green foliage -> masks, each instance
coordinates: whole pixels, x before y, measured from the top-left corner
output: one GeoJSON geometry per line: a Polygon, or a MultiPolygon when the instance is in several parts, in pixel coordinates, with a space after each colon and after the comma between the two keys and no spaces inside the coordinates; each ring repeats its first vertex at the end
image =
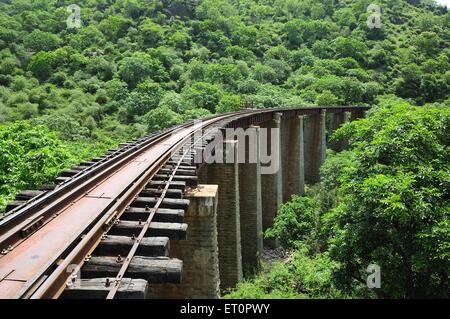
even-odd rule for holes
{"type": "Polygon", "coordinates": [[[330,242],[330,250],[333,257],[344,264],[340,274],[343,283],[349,284],[351,278],[361,278],[360,272],[366,265],[376,262],[383,270],[384,285],[378,293],[379,296],[400,298],[409,297],[448,297],[447,285],[450,266],[448,256],[449,239],[447,230],[450,208],[449,194],[450,184],[450,153],[448,152],[450,131],[450,112],[447,106],[428,106],[421,108],[403,104],[385,101],[383,106],[373,111],[368,118],[345,126],[336,134],[348,137],[353,145],[353,156],[352,161],[339,177],[342,201],[333,214],[333,222],[338,230],[330,242]],[[432,245],[429,239],[439,237],[442,241],[438,246],[432,245]]]}
{"type": "Polygon", "coordinates": [[[5,125],[0,125],[0,208],[1,211],[9,200],[11,200],[16,191],[25,188],[36,188],[45,182],[50,178],[55,177],[72,159],[68,151],[54,133],[50,132],[46,127],[32,125],[28,122],[16,122],[16,123],[5,125]]]}
{"type": "Polygon", "coordinates": [[[221,99],[217,108],[216,112],[219,113],[225,113],[239,111],[241,108],[241,99],[239,95],[224,95],[221,99]]]}
{"type": "Polygon", "coordinates": [[[42,51],[51,51],[57,48],[61,44],[62,40],[58,36],[48,32],[44,32],[39,30],[35,30],[23,38],[24,44],[27,49],[37,52],[42,51]]]}
{"type": "Polygon", "coordinates": [[[153,59],[148,55],[141,52],[137,52],[130,57],[124,58],[120,64],[119,70],[119,74],[124,81],[128,83],[131,88],[135,88],[139,83],[145,80],[150,79],[157,81],[162,81],[168,77],[161,62],[157,60],[153,59]]]}
{"type": "Polygon", "coordinates": [[[170,127],[180,123],[182,120],[180,116],[176,113],[167,107],[159,107],[153,110],[152,110],[146,114],[143,118],[143,122],[147,127],[147,132],[159,131],[170,127]]]}
{"type": "Polygon", "coordinates": [[[219,86],[212,84],[204,82],[197,82],[186,88],[182,91],[183,98],[192,108],[196,107],[206,109],[213,113],[215,112],[217,105],[218,105],[223,94],[219,86]]]}
{"type": "Polygon", "coordinates": [[[231,290],[224,298],[261,299],[281,299],[294,298],[299,299],[322,298],[347,298],[349,295],[338,290],[333,283],[332,279],[334,271],[338,268],[338,264],[330,259],[327,253],[319,254],[312,256],[305,245],[299,243],[294,253],[290,256],[288,261],[275,263],[266,269],[258,276],[239,284],[236,289],[231,290]]]}
{"type": "Polygon", "coordinates": [[[273,227],[266,231],[266,237],[273,238],[277,238],[280,240],[280,244],[286,248],[291,248],[295,247],[296,242],[306,240],[311,236],[314,225],[316,219],[315,216],[317,208],[317,203],[313,200],[307,197],[294,196],[293,196],[291,201],[281,206],[276,217],[275,218],[273,227]]]}

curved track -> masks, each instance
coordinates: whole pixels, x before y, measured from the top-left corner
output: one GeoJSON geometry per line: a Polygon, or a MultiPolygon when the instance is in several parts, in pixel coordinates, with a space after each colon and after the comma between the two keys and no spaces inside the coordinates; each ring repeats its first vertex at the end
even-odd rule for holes
{"type": "MultiPolygon", "coordinates": [[[[290,115],[319,113],[321,108],[305,108],[239,112],[205,119],[201,122],[191,122],[122,146],[71,176],[66,178],[53,190],[41,193],[14,209],[0,221],[0,298],[57,298],[61,295],[73,276],[86,262],[90,262],[92,254],[103,250],[103,259],[95,259],[91,264],[113,262],[111,274],[91,271],[93,277],[105,277],[107,298],[115,298],[128,270],[135,266],[132,262],[141,248],[158,236],[151,236],[151,223],[163,218],[178,218],[168,216],[178,209],[184,209],[190,204],[182,199],[182,192],[194,178],[196,172],[192,159],[195,154],[194,147],[204,147],[211,138],[210,130],[219,127],[242,127],[263,122],[273,117],[274,112],[282,112],[290,115]],[[116,248],[106,253],[104,248],[107,243],[128,240],[114,234],[122,234],[116,230],[131,226],[135,227],[126,244],[118,250],[124,255],[114,255],[116,248]],[[199,131],[203,132],[198,140],[192,141],[192,136],[199,131]],[[127,215],[126,219],[138,225],[123,223],[121,217],[127,215]]],[[[179,262],[164,257],[144,261],[154,263],[155,270],[161,264],[177,267],[179,262]]],[[[175,223],[173,227],[184,228],[183,224],[175,223]]],[[[167,278],[176,282],[178,277],[176,273],[173,279],[167,278]]],[[[173,230],[168,236],[175,236],[173,230]]],[[[341,111],[346,108],[334,108],[341,111]]]]}

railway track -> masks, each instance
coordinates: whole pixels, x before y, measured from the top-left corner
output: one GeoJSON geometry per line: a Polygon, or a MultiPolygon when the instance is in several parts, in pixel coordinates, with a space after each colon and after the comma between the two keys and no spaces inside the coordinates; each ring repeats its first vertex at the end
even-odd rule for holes
{"type": "Polygon", "coordinates": [[[196,168],[194,163],[195,147],[204,147],[207,139],[211,139],[212,129],[239,115],[233,114],[207,119],[200,123],[195,122],[184,124],[146,138],[124,144],[116,150],[111,150],[105,156],[66,171],[57,181],[57,185],[37,192],[28,191],[18,195],[20,202],[13,203],[0,221],[0,298],[97,298],[142,297],[147,283],[180,282],[181,278],[182,260],[169,259],[170,240],[185,238],[187,227],[183,222],[183,216],[190,202],[182,197],[186,187],[195,187],[197,183],[196,168]],[[200,130],[205,131],[196,142],[191,137],[200,130]],[[83,280],[76,278],[81,273],[83,280]]]}
{"type": "MultiPolygon", "coordinates": [[[[190,122],[144,138],[123,144],[103,156],[81,164],[66,171],[56,180],[56,184],[45,187],[38,191],[26,191],[21,193],[0,219],[0,299],[81,298],[144,298],[148,284],[167,283],[181,283],[182,260],[169,258],[170,240],[185,240],[188,225],[182,222],[190,201],[183,198],[186,189],[197,185],[198,164],[194,164],[194,156],[214,140],[214,134],[222,134],[218,128],[229,128],[244,127],[269,121],[280,111],[287,117],[302,115],[320,114],[324,108],[289,108],[254,111],[250,110],[207,118],[201,122],[190,122]]],[[[330,107],[326,110],[330,112],[365,111],[365,107],[330,107]]]]}

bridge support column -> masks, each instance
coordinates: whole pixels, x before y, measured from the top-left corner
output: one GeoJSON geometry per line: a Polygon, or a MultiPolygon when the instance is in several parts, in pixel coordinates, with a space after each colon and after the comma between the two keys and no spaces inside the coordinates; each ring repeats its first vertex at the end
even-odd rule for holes
{"type": "MultiPolygon", "coordinates": [[[[274,171],[265,169],[268,168],[263,165],[261,169],[262,175],[261,174],[262,194],[262,207],[263,231],[264,231],[273,226],[274,219],[282,203],[282,186],[283,182],[282,167],[281,163],[282,163],[280,126],[281,122],[281,113],[276,113],[274,119],[264,126],[265,130],[261,137],[261,160],[264,160],[263,156],[270,155],[275,163],[274,171]]],[[[276,239],[264,239],[264,246],[271,248],[275,248],[279,245],[276,239]]]]}
{"type": "Polygon", "coordinates": [[[282,121],[282,136],[281,140],[282,146],[283,188],[282,186],[283,194],[283,202],[288,202],[293,194],[304,195],[305,180],[304,153],[304,116],[296,116],[298,117],[289,118],[282,121]]]}
{"type": "Polygon", "coordinates": [[[351,115],[350,120],[352,121],[357,120],[361,118],[364,118],[365,116],[365,111],[361,109],[356,109],[358,110],[353,110],[351,113],[350,111],[351,115]]]}
{"type": "Polygon", "coordinates": [[[247,131],[249,137],[248,140],[239,140],[239,169],[240,209],[240,213],[242,248],[242,261],[244,270],[251,271],[259,267],[263,249],[262,211],[261,184],[260,142],[260,127],[256,126],[252,126],[247,131]],[[242,154],[245,158],[240,158],[242,154]]]}
{"type": "MultiPolygon", "coordinates": [[[[332,116],[330,131],[330,136],[331,138],[332,134],[344,124],[350,121],[350,113],[348,112],[341,112],[339,113],[333,113],[332,116]]],[[[333,141],[329,143],[329,147],[334,150],[338,152],[345,150],[348,146],[348,145],[347,141],[343,139],[338,139],[340,140],[333,141]]]]}
{"type": "Polygon", "coordinates": [[[314,184],[320,182],[320,168],[325,160],[326,152],[326,111],[322,110],[319,114],[309,116],[307,121],[305,135],[305,179],[307,184],[314,184]]]}
{"type": "Polygon", "coordinates": [[[217,225],[218,233],[219,260],[220,282],[220,289],[223,290],[235,287],[238,282],[242,281],[243,275],[241,248],[240,211],[239,198],[239,187],[238,150],[238,142],[234,140],[227,140],[223,142],[224,152],[224,163],[215,163],[205,166],[203,174],[210,184],[217,184],[219,188],[217,225]],[[226,154],[225,150],[233,153],[226,154]]]}
{"type": "Polygon", "coordinates": [[[219,269],[218,254],[217,221],[218,185],[200,185],[195,189],[189,190],[184,197],[190,200],[189,208],[185,215],[184,221],[188,224],[187,235],[187,240],[183,241],[171,240],[170,256],[183,260],[183,268],[181,284],[151,284],[148,290],[151,298],[204,299],[214,299],[219,298],[219,269]]]}

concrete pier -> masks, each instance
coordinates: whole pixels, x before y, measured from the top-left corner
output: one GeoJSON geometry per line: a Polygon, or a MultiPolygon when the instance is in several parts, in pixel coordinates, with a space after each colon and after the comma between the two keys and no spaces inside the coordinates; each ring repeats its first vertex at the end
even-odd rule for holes
{"type": "Polygon", "coordinates": [[[304,116],[297,116],[282,120],[281,136],[282,154],[283,188],[282,186],[283,194],[283,202],[286,202],[290,200],[292,195],[300,195],[304,194],[305,186],[304,146],[304,116]]]}
{"type": "Polygon", "coordinates": [[[217,222],[219,254],[220,290],[235,287],[238,282],[242,281],[243,275],[241,247],[240,208],[239,174],[238,159],[238,142],[234,140],[225,140],[223,144],[224,150],[224,163],[215,163],[204,166],[202,174],[206,174],[208,183],[218,185],[219,189],[217,222]],[[232,154],[232,163],[226,163],[226,159],[230,157],[232,154]]]}
{"type": "Polygon", "coordinates": [[[260,127],[256,126],[252,126],[247,131],[248,138],[245,136],[238,140],[240,149],[239,153],[243,158],[239,157],[239,188],[241,193],[240,200],[241,238],[243,243],[242,248],[242,254],[243,270],[251,271],[259,267],[263,246],[262,213],[261,180],[260,145],[260,127]],[[251,152],[256,154],[249,154],[251,152]]]}
{"type": "Polygon", "coordinates": [[[307,184],[315,184],[320,182],[320,166],[324,163],[326,154],[326,111],[322,110],[319,114],[307,116],[307,120],[305,134],[305,180],[307,184]]]}
{"type": "MultiPolygon", "coordinates": [[[[282,187],[283,181],[281,145],[281,135],[280,131],[281,125],[281,113],[276,113],[273,120],[261,127],[265,129],[265,133],[261,135],[261,145],[262,153],[261,157],[263,160],[263,155],[272,155],[272,158],[278,160],[278,168],[273,174],[262,174],[261,178],[262,188],[262,194],[266,195],[262,197],[262,207],[263,231],[264,231],[273,226],[273,222],[278,210],[282,203],[283,198],[282,187]],[[272,141],[273,138],[277,140],[272,141]]],[[[264,239],[264,246],[274,248],[278,246],[276,239],[264,239]]]]}
{"type": "Polygon", "coordinates": [[[185,194],[185,198],[190,199],[190,204],[185,216],[184,221],[189,225],[186,240],[171,240],[170,255],[183,261],[183,266],[181,284],[150,284],[148,291],[150,298],[170,298],[193,299],[212,299],[219,298],[219,273],[218,250],[217,221],[218,191],[218,185],[198,185],[198,187],[190,190],[185,194]]]}

